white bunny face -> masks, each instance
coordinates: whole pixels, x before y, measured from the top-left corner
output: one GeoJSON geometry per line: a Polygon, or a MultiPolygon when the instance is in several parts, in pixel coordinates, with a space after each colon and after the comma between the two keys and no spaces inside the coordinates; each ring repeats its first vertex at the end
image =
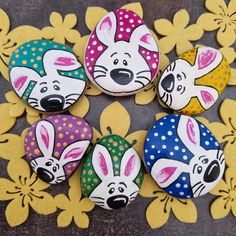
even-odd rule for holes
{"type": "MultiPolygon", "coordinates": [[[[198,48],[191,51],[187,51],[184,55],[169,65],[163,73],[160,79],[158,86],[158,90],[159,96],[162,102],[168,107],[172,109],[177,111],[194,105],[190,104],[190,103],[193,98],[197,98],[200,106],[205,110],[209,109],[213,105],[217,99],[219,95],[217,85],[217,81],[218,77],[221,78],[221,72],[216,72],[215,68],[221,68],[220,65],[223,60],[222,54],[218,51],[212,48],[206,47],[198,48]],[[214,83],[210,81],[199,82],[206,74],[216,82],[214,83]],[[195,57],[194,65],[189,61],[193,59],[190,56],[195,57]],[[188,55],[190,58],[188,60],[188,55]]],[[[194,107],[193,110],[201,110],[194,107]]],[[[223,77],[221,82],[220,80],[219,83],[223,83],[223,77]]]]}
{"type": "MultiPolygon", "coordinates": [[[[11,59],[12,66],[10,72],[10,76],[12,85],[17,94],[31,106],[37,110],[50,113],[51,112],[60,112],[65,110],[79,99],[86,86],[85,75],[83,71],[82,66],[77,60],[74,54],[64,49],[40,49],[45,50],[44,54],[39,56],[35,53],[30,57],[17,63],[16,62],[16,52],[11,59]],[[26,61],[36,61],[36,57],[39,64],[28,65],[26,61]],[[41,71],[36,70],[42,65],[41,71]],[[77,76],[81,75],[84,79],[77,76]]],[[[23,45],[24,48],[20,50],[27,53],[27,46],[23,45]]],[[[43,40],[42,44],[47,40],[43,40]]],[[[18,58],[19,56],[20,52],[18,52],[18,58]]]]}
{"type": "Polygon", "coordinates": [[[126,23],[120,21],[118,15],[122,13],[126,16],[125,18],[129,19],[133,13],[121,9],[116,12],[111,12],[98,23],[95,30],[96,34],[92,35],[86,50],[86,62],[88,74],[90,73],[91,81],[97,85],[106,93],[118,96],[123,95],[127,95],[135,93],[149,84],[155,76],[157,72],[159,62],[158,61],[158,49],[154,39],[146,26],[143,24],[141,19],[131,19],[130,22],[135,22],[130,28],[120,27],[126,23]],[[103,46],[97,46],[97,41],[94,41],[93,37],[96,37],[101,42],[103,46]],[[95,42],[98,52],[93,49],[95,42]],[[128,35],[128,39],[122,38],[128,35]],[[135,23],[139,23],[136,26],[135,23]]]}

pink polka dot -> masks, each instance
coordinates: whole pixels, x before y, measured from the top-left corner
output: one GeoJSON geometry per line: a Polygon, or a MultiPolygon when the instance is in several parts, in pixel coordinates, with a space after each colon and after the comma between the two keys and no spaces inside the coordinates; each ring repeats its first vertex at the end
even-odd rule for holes
{"type": "Polygon", "coordinates": [[[152,58],[149,56],[147,56],[147,60],[150,60],[152,58]]]}
{"type": "Polygon", "coordinates": [[[120,22],[121,27],[123,24],[124,26],[124,22],[120,22]]]}
{"type": "Polygon", "coordinates": [[[141,24],[143,22],[140,20],[138,20],[138,23],[141,24]]]}
{"type": "Polygon", "coordinates": [[[91,50],[90,53],[93,54],[94,54],[94,50],[91,50]]]}
{"type": "Polygon", "coordinates": [[[124,17],[127,19],[129,17],[127,13],[124,17]]]}
{"type": "Polygon", "coordinates": [[[130,32],[131,30],[132,29],[128,28],[127,27],[126,32],[130,32]]]}
{"type": "Polygon", "coordinates": [[[91,58],[91,61],[94,61],[94,58],[91,58]]]}
{"type": "Polygon", "coordinates": [[[123,11],[120,11],[119,14],[122,15],[123,15],[123,11]]]}
{"type": "Polygon", "coordinates": [[[103,49],[102,45],[101,47],[100,45],[98,48],[98,51],[102,51],[103,49]]]}
{"type": "Polygon", "coordinates": [[[157,56],[158,55],[154,54],[154,58],[157,58],[157,56]]]}
{"type": "Polygon", "coordinates": [[[152,66],[153,69],[156,69],[157,68],[157,64],[155,63],[153,63],[152,66]]]}
{"type": "Polygon", "coordinates": [[[135,21],[132,19],[130,19],[129,22],[132,23],[135,21]]]}
{"type": "Polygon", "coordinates": [[[120,31],[124,31],[124,28],[120,28],[120,31]]]}
{"type": "Polygon", "coordinates": [[[119,34],[118,37],[121,38],[122,38],[122,34],[119,34]]]}
{"type": "Polygon", "coordinates": [[[124,18],[122,17],[118,18],[121,20],[124,18]]]}
{"type": "Polygon", "coordinates": [[[92,45],[96,45],[97,43],[98,42],[94,40],[92,44],[92,45]]]}

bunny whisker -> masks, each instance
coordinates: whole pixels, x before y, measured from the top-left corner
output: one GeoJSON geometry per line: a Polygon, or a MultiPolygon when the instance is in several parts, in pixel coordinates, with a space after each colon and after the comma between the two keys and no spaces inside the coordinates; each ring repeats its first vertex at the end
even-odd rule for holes
{"type": "Polygon", "coordinates": [[[105,200],[104,198],[95,196],[93,196],[89,198],[93,198],[98,199],[105,200]]]}
{"type": "Polygon", "coordinates": [[[61,175],[56,177],[59,178],[63,177],[64,179],[65,175],[61,175]]]}
{"type": "Polygon", "coordinates": [[[95,76],[94,79],[95,80],[101,77],[106,77],[106,75],[97,75],[99,76],[95,76]]]}
{"type": "Polygon", "coordinates": [[[169,99],[169,94],[166,94],[166,101],[164,102],[166,105],[169,99]]]}
{"type": "Polygon", "coordinates": [[[171,93],[170,96],[170,101],[169,106],[173,105],[172,104],[173,99],[171,93]]]}
{"type": "Polygon", "coordinates": [[[202,182],[200,181],[198,182],[194,185],[192,186],[192,190],[193,189],[202,182]]]}
{"type": "Polygon", "coordinates": [[[207,186],[203,186],[200,191],[198,195],[199,196],[200,196],[202,192],[206,187],[207,186]]]}
{"type": "Polygon", "coordinates": [[[38,105],[34,105],[33,108],[40,107],[38,105]]]}
{"type": "Polygon", "coordinates": [[[130,197],[132,196],[136,193],[138,193],[138,191],[135,191],[128,196],[130,197]]]}
{"type": "Polygon", "coordinates": [[[163,99],[166,94],[165,91],[162,96],[159,98],[163,99]]]}
{"type": "Polygon", "coordinates": [[[200,186],[198,186],[198,188],[193,192],[193,196],[194,195],[197,193],[199,189],[201,189],[204,185],[202,182],[200,186]]]}
{"type": "Polygon", "coordinates": [[[102,201],[92,201],[96,204],[104,204],[106,202],[102,201]]]}
{"type": "Polygon", "coordinates": [[[145,86],[144,83],[140,82],[142,81],[134,80],[134,82],[139,83],[142,85],[143,88],[145,86]]]}
{"type": "Polygon", "coordinates": [[[138,79],[144,79],[148,81],[149,82],[151,81],[145,76],[137,76],[138,79]]]}
{"type": "Polygon", "coordinates": [[[77,100],[78,99],[70,98],[65,100],[68,101],[72,101],[73,102],[77,100]]]}
{"type": "Polygon", "coordinates": [[[104,69],[106,71],[107,71],[109,70],[105,67],[101,65],[94,65],[94,67],[98,67],[104,69]]]}
{"type": "Polygon", "coordinates": [[[141,71],[135,74],[138,75],[144,73],[151,73],[151,71],[149,70],[145,70],[141,71]]]}
{"type": "Polygon", "coordinates": [[[225,159],[223,158],[220,163],[222,166],[223,162],[225,162],[225,159]]]}
{"type": "Polygon", "coordinates": [[[95,70],[94,73],[101,73],[106,74],[108,72],[101,70],[95,70]]]}
{"type": "Polygon", "coordinates": [[[176,66],[176,61],[174,61],[173,66],[174,67],[170,70],[173,71],[174,71],[174,70],[176,66]]]}
{"type": "Polygon", "coordinates": [[[38,101],[38,99],[37,98],[33,98],[29,97],[28,100],[33,100],[38,101]]]}
{"type": "Polygon", "coordinates": [[[74,93],[70,94],[64,97],[67,98],[68,98],[72,96],[79,96],[81,95],[77,93],[74,93]]]}

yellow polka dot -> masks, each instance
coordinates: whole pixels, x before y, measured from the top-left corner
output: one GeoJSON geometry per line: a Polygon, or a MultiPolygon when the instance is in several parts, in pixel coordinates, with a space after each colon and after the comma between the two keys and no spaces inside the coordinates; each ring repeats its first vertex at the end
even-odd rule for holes
{"type": "Polygon", "coordinates": [[[61,133],[57,136],[61,139],[64,137],[62,133],[61,133]]]}
{"type": "Polygon", "coordinates": [[[60,155],[60,153],[58,152],[54,152],[54,156],[57,157],[61,156],[60,155]]]}
{"type": "Polygon", "coordinates": [[[37,49],[34,47],[30,49],[32,50],[30,51],[35,51],[37,49]]]}
{"type": "Polygon", "coordinates": [[[83,131],[86,132],[88,131],[88,128],[84,128],[83,131]]]}
{"type": "Polygon", "coordinates": [[[59,125],[58,130],[61,131],[62,129],[61,125],[60,127],[59,125]]]}
{"type": "Polygon", "coordinates": [[[91,171],[90,169],[88,172],[89,175],[92,175],[93,173],[92,169],[91,171]]]}
{"type": "Polygon", "coordinates": [[[83,134],[81,134],[81,138],[84,138],[86,136],[83,134]]]}
{"type": "Polygon", "coordinates": [[[33,67],[36,68],[39,66],[36,64],[34,64],[33,67]]]}
{"type": "Polygon", "coordinates": [[[34,59],[32,59],[29,61],[33,63],[34,61],[34,59]]]}
{"type": "Polygon", "coordinates": [[[58,48],[58,46],[56,45],[52,46],[55,48],[58,48]]]}
{"type": "Polygon", "coordinates": [[[68,165],[68,168],[71,168],[71,165],[68,165]]]}
{"type": "Polygon", "coordinates": [[[38,57],[35,59],[40,60],[43,59],[39,56],[36,56],[38,57]]]}
{"type": "Polygon", "coordinates": [[[70,174],[73,172],[71,170],[67,170],[67,173],[70,174]]]}
{"type": "Polygon", "coordinates": [[[74,138],[73,134],[72,136],[71,134],[70,139],[73,140],[74,138]]]}
{"type": "Polygon", "coordinates": [[[140,183],[140,179],[138,179],[140,178],[136,179],[136,183],[139,184],[140,183]]]}
{"type": "Polygon", "coordinates": [[[72,126],[74,125],[70,123],[68,126],[70,128],[74,127],[72,126]]]}
{"type": "Polygon", "coordinates": [[[42,52],[43,50],[43,48],[39,48],[39,51],[42,52]]]}
{"type": "Polygon", "coordinates": [[[29,53],[27,51],[23,51],[23,54],[26,55],[29,53]]]}
{"type": "Polygon", "coordinates": [[[41,69],[40,74],[44,74],[44,70],[43,72],[41,69]]]}
{"type": "Polygon", "coordinates": [[[115,153],[115,150],[113,148],[112,153],[115,153]]]}
{"type": "Polygon", "coordinates": [[[91,180],[91,178],[86,179],[88,180],[89,183],[91,180]]]}
{"type": "Polygon", "coordinates": [[[32,42],[35,44],[37,44],[39,42],[36,40],[32,42]]]}
{"type": "Polygon", "coordinates": [[[117,171],[115,171],[115,175],[118,175],[120,173],[117,171]]]}
{"type": "Polygon", "coordinates": [[[92,136],[92,134],[89,134],[90,139],[92,136]]]}
{"type": "Polygon", "coordinates": [[[111,139],[110,137],[109,142],[112,143],[113,141],[112,137],[111,139]]]}
{"type": "Polygon", "coordinates": [[[87,186],[87,190],[90,190],[92,188],[89,186],[87,186]]]}
{"type": "Polygon", "coordinates": [[[119,146],[119,150],[123,151],[124,149],[124,147],[123,146],[119,146]]]}
{"type": "Polygon", "coordinates": [[[12,63],[12,65],[15,65],[16,62],[13,60],[12,63]]]}
{"type": "Polygon", "coordinates": [[[30,149],[28,146],[26,150],[29,151],[30,149]]]}
{"type": "Polygon", "coordinates": [[[82,182],[85,183],[86,181],[86,179],[84,178],[82,178],[82,182]]]}
{"type": "Polygon", "coordinates": [[[94,183],[97,183],[98,181],[95,177],[93,180],[94,183]]]}
{"type": "Polygon", "coordinates": [[[72,76],[72,73],[68,73],[69,76],[72,76]]]}
{"type": "Polygon", "coordinates": [[[78,75],[78,71],[75,71],[75,75],[78,75]]]}
{"type": "Polygon", "coordinates": [[[79,133],[79,130],[76,130],[75,133],[79,133]]]}
{"type": "Polygon", "coordinates": [[[67,121],[67,117],[66,119],[64,116],[63,121],[67,121]]]}
{"type": "Polygon", "coordinates": [[[81,121],[79,121],[78,120],[77,125],[81,125],[81,121]]]}
{"type": "Polygon", "coordinates": [[[45,46],[46,46],[46,42],[43,42],[42,45],[45,46]]]}
{"type": "Polygon", "coordinates": [[[113,146],[117,147],[116,146],[119,144],[117,142],[113,142],[113,146]]]}
{"type": "Polygon", "coordinates": [[[22,60],[22,64],[25,64],[23,65],[27,64],[27,61],[26,60],[22,60]]]}
{"type": "Polygon", "coordinates": [[[58,123],[60,121],[57,119],[53,122],[58,123]]]}
{"type": "Polygon", "coordinates": [[[57,146],[59,149],[61,147],[61,143],[57,143],[56,147],[57,146]]]}
{"type": "Polygon", "coordinates": [[[78,165],[75,163],[73,163],[72,166],[75,167],[78,165]]]}
{"type": "Polygon", "coordinates": [[[113,158],[114,161],[117,161],[118,159],[117,155],[116,157],[115,155],[113,158]]]}
{"type": "Polygon", "coordinates": [[[36,155],[40,155],[40,153],[39,149],[34,149],[34,154],[36,155]]]}
{"type": "Polygon", "coordinates": [[[35,142],[31,142],[30,145],[33,146],[35,145],[35,142]]]}
{"type": "Polygon", "coordinates": [[[84,77],[84,75],[82,74],[80,74],[80,78],[83,79],[84,77]]]}
{"type": "Polygon", "coordinates": [[[67,142],[63,142],[63,145],[64,147],[67,146],[67,142]]]}
{"type": "Polygon", "coordinates": [[[86,170],[84,170],[83,169],[82,174],[86,174],[86,170]]]}
{"type": "Polygon", "coordinates": [[[66,123],[63,123],[64,128],[66,125],[66,123]]]}
{"type": "Polygon", "coordinates": [[[18,58],[19,58],[19,54],[16,54],[15,57],[18,58]]]}
{"type": "Polygon", "coordinates": [[[119,168],[119,165],[117,164],[115,164],[115,168],[119,168]]]}
{"type": "Polygon", "coordinates": [[[67,131],[66,134],[67,135],[70,133],[67,131]]]}

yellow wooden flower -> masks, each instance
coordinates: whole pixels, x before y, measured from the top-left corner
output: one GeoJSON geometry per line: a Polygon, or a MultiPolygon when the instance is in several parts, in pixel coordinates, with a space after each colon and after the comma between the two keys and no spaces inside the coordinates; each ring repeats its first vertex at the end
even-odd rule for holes
{"type": "Polygon", "coordinates": [[[171,210],[176,218],[180,221],[187,223],[195,223],[197,219],[197,210],[192,200],[186,199],[180,199],[174,198],[162,191],[157,185],[149,174],[145,174],[142,186],[140,190],[140,195],[144,197],[151,198],[156,198],[148,205],[146,212],[146,217],[147,221],[151,228],[158,228],[162,226],[167,223],[171,210]]]}
{"type": "Polygon", "coordinates": [[[16,122],[16,118],[11,116],[10,115],[10,111],[12,107],[12,104],[7,103],[3,103],[1,104],[0,105],[0,135],[8,131],[14,126],[16,122]]]}
{"type": "Polygon", "coordinates": [[[220,219],[225,217],[229,214],[230,210],[236,218],[236,176],[235,169],[231,168],[228,168],[225,173],[225,181],[221,180],[219,183],[210,193],[214,195],[218,196],[212,203],[210,207],[211,214],[214,219],[220,219]]]}
{"type": "Polygon", "coordinates": [[[80,175],[78,170],[69,180],[69,184],[70,188],[68,193],[68,197],[64,194],[59,194],[55,197],[55,201],[58,208],[62,210],[62,212],[58,215],[57,222],[58,226],[61,227],[65,227],[71,224],[73,218],[77,226],[81,228],[88,228],[89,224],[89,218],[86,213],[87,212],[91,211],[94,207],[94,203],[87,198],[82,198],[82,195],[80,183],[80,175]]]}
{"type": "Polygon", "coordinates": [[[57,12],[52,12],[49,19],[52,26],[48,26],[42,29],[43,37],[47,39],[53,39],[53,41],[58,42],[64,44],[66,39],[69,43],[74,43],[78,41],[80,37],[80,33],[77,30],[73,29],[76,26],[77,22],[77,18],[75,14],[67,14],[63,20],[62,16],[57,12]]]}
{"type": "Polygon", "coordinates": [[[137,152],[139,153],[140,157],[143,157],[143,147],[145,138],[147,134],[147,130],[139,130],[129,134],[128,133],[130,126],[131,121],[130,120],[130,116],[126,109],[118,102],[114,102],[106,107],[101,114],[100,119],[100,128],[101,132],[100,133],[97,129],[93,128],[93,143],[97,142],[96,141],[104,136],[111,134],[115,134],[119,135],[124,138],[131,143],[137,152]]]}
{"type": "Polygon", "coordinates": [[[44,191],[50,185],[42,181],[34,174],[31,175],[29,166],[26,161],[21,159],[17,159],[17,160],[9,162],[7,169],[11,180],[3,178],[0,178],[0,200],[10,200],[10,203],[7,205],[5,213],[7,221],[11,227],[19,225],[23,223],[28,219],[30,207],[35,211],[40,214],[47,215],[56,212],[56,206],[52,196],[44,191]]]}
{"type": "Polygon", "coordinates": [[[235,32],[236,28],[236,2],[235,0],[231,0],[227,6],[224,0],[206,0],[205,5],[206,7],[211,13],[208,12],[201,15],[198,20],[197,24],[207,31],[213,31],[217,29],[218,29],[217,35],[217,39],[219,43],[223,46],[229,46],[233,44],[235,42],[236,36],[235,32]]]}
{"type": "Polygon", "coordinates": [[[22,44],[27,41],[29,41],[35,39],[39,39],[43,36],[41,36],[41,31],[38,29],[34,27],[26,25],[18,27],[9,32],[10,28],[10,21],[8,15],[1,8],[0,10],[0,30],[1,28],[0,35],[0,71],[4,78],[9,79],[8,70],[8,64],[11,56],[14,50],[22,44]]]}
{"type": "Polygon", "coordinates": [[[173,19],[173,23],[166,19],[160,19],[155,21],[154,24],[155,30],[156,30],[158,34],[165,36],[159,40],[159,45],[162,52],[166,54],[173,50],[176,45],[176,51],[178,55],[179,55],[188,50],[194,47],[193,46],[191,42],[191,41],[195,41],[201,38],[203,34],[203,30],[202,29],[199,25],[195,24],[190,25],[188,26],[190,19],[189,14],[186,9],[182,9],[175,14],[173,19]]]}

